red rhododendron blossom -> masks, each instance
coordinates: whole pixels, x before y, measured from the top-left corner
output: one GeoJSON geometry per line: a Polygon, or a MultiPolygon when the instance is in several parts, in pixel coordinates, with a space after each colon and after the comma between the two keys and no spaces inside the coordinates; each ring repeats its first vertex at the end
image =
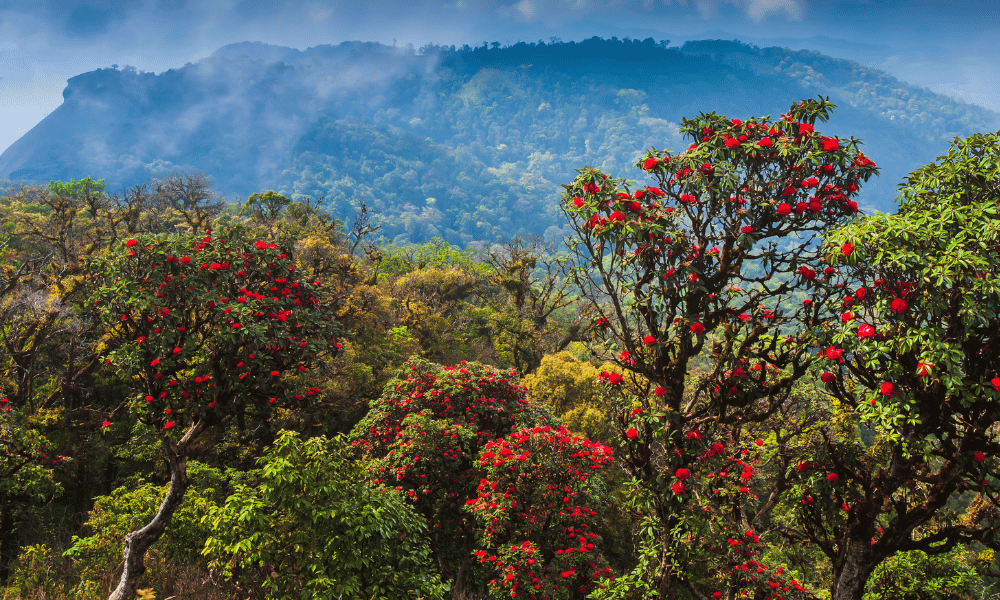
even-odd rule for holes
{"type": "Polygon", "coordinates": [[[857,337],[861,339],[869,338],[873,338],[875,334],[875,330],[873,326],[866,324],[861,324],[858,329],[857,333],[857,337]]]}
{"type": "Polygon", "coordinates": [[[150,366],[157,366],[160,364],[160,360],[159,359],[155,359],[150,362],[150,366]]]}
{"type": "Polygon", "coordinates": [[[276,370],[272,371],[271,370],[270,376],[272,377],[276,377],[280,376],[280,372],[276,370]]]}
{"type": "Polygon", "coordinates": [[[804,279],[808,281],[811,281],[815,279],[816,275],[815,271],[810,268],[806,266],[801,266],[798,270],[799,275],[804,279]]]}
{"type": "Polygon", "coordinates": [[[749,225],[744,225],[746,226],[741,227],[741,233],[748,234],[753,232],[753,227],[749,225]]]}
{"type": "Polygon", "coordinates": [[[821,150],[828,152],[834,152],[839,150],[839,141],[835,138],[821,138],[821,150]]]}
{"type": "Polygon", "coordinates": [[[671,489],[675,495],[679,495],[684,494],[686,490],[685,485],[683,481],[677,481],[672,484],[671,489]]]}
{"type": "Polygon", "coordinates": [[[782,202],[776,208],[776,213],[782,216],[786,216],[790,214],[792,210],[791,206],[789,204],[782,202]]]}
{"type": "Polygon", "coordinates": [[[725,144],[727,148],[734,148],[738,146],[739,146],[740,142],[738,139],[734,138],[730,138],[725,140],[725,144]]]}
{"type": "Polygon", "coordinates": [[[638,437],[638,433],[637,429],[633,428],[629,428],[626,432],[626,436],[628,439],[633,440],[637,438],[638,437]]]}
{"type": "Polygon", "coordinates": [[[168,421],[164,423],[164,427],[165,429],[169,429],[173,427],[176,424],[172,421],[168,421]]]}
{"type": "Polygon", "coordinates": [[[585,201],[580,197],[574,197],[573,202],[574,206],[578,208],[582,208],[585,204],[585,201]]]}
{"type": "Polygon", "coordinates": [[[800,123],[798,127],[798,131],[799,135],[803,135],[814,132],[814,126],[810,124],[806,123],[800,123]]]}
{"type": "Polygon", "coordinates": [[[828,359],[835,360],[840,359],[843,353],[842,349],[830,346],[827,350],[825,354],[828,359]]]}
{"type": "Polygon", "coordinates": [[[841,250],[842,254],[846,257],[851,255],[853,252],[853,245],[849,242],[847,242],[842,245],[841,250]]]}
{"type": "Polygon", "coordinates": [[[822,373],[820,378],[823,383],[827,384],[831,384],[836,380],[836,376],[833,373],[827,372],[822,373]]]}
{"type": "Polygon", "coordinates": [[[675,473],[675,477],[680,480],[687,480],[690,476],[688,469],[684,468],[679,468],[675,473]]]}
{"type": "Polygon", "coordinates": [[[854,314],[850,311],[844,311],[846,312],[842,313],[841,318],[842,322],[846,324],[849,323],[854,320],[854,314]]]}
{"type": "Polygon", "coordinates": [[[658,158],[652,157],[646,159],[643,164],[643,168],[648,171],[654,168],[659,162],[658,158]]]}
{"type": "Polygon", "coordinates": [[[113,424],[109,421],[105,421],[101,424],[103,428],[107,428],[111,426],[113,424]]]}
{"type": "Polygon", "coordinates": [[[974,461],[978,463],[981,463],[985,461],[985,455],[984,453],[980,451],[976,451],[973,456],[974,461]]]}
{"type": "Polygon", "coordinates": [[[138,243],[136,239],[132,238],[130,238],[126,243],[127,248],[131,248],[135,246],[138,243]]]}
{"type": "Polygon", "coordinates": [[[929,375],[933,369],[934,365],[930,363],[918,362],[917,368],[917,372],[918,376],[925,377],[929,375]]]}
{"type": "Polygon", "coordinates": [[[839,481],[839,477],[836,473],[830,472],[826,477],[827,480],[831,482],[835,482],[839,481]]]}
{"type": "Polygon", "coordinates": [[[182,256],[180,260],[182,264],[189,264],[191,261],[190,257],[186,256],[182,256]]]}
{"type": "Polygon", "coordinates": [[[758,142],[758,146],[765,148],[769,148],[773,147],[773,141],[768,137],[764,137],[758,142]]]}
{"type": "Polygon", "coordinates": [[[880,393],[885,396],[891,396],[894,392],[894,387],[893,383],[889,382],[883,382],[880,387],[880,393]]]}
{"type": "Polygon", "coordinates": [[[704,328],[703,324],[699,322],[694,322],[690,327],[690,331],[698,336],[704,332],[704,328]]]}
{"type": "Polygon", "coordinates": [[[891,312],[895,314],[900,314],[904,312],[908,309],[909,304],[905,299],[901,298],[896,298],[891,302],[890,307],[891,312]]]}
{"type": "Polygon", "coordinates": [[[654,336],[648,335],[643,338],[643,343],[647,345],[650,345],[655,343],[656,342],[656,338],[654,336]]]}
{"type": "Polygon", "coordinates": [[[991,381],[992,386],[996,391],[1000,391],[1000,377],[994,377],[991,381]]]}

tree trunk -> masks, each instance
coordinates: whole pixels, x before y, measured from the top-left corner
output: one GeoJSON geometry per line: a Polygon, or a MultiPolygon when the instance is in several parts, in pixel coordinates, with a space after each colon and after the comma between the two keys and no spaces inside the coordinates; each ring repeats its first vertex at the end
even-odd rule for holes
{"type": "Polygon", "coordinates": [[[171,476],[168,491],[152,521],[141,529],[130,533],[125,537],[123,573],[117,587],[109,597],[109,600],[134,600],[146,568],[144,560],[147,549],[161,537],[182,500],[189,485],[189,481],[186,474],[186,452],[189,444],[203,429],[203,423],[199,421],[191,426],[180,441],[175,444],[165,437],[162,441],[162,449],[169,467],[171,476]]]}
{"type": "Polygon", "coordinates": [[[831,600],[862,600],[868,578],[877,563],[877,559],[868,552],[855,552],[847,555],[838,570],[835,564],[834,579],[831,588],[831,600]]]}
{"type": "Polygon", "coordinates": [[[473,558],[471,552],[471,548],[468,548],[453,582],[451,588],[451,596],[452,600],[464,600],[466,596],[466,589],[468,582],[468,577],[471,570],[473,558]]]}
{"type": "Polygon", "coordinates": [[[664,545],[661,551],[660,563],[657,575],[657,600],[675,600],[678,596],[678,580],[676,574],[671,567],[670,546],[664,545]]]}

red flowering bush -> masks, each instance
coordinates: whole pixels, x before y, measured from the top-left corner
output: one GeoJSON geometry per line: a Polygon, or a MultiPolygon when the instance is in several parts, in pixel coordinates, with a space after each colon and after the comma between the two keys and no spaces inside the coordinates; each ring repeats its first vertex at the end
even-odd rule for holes
{"type": "MultiPolygon", "coordinates": [[[[295,268],[289,246],[268,241],[262,249],[250,230],[234,226],[219,237],[178,235],[139,236],[88,262],[88,281],[96,312],[106,328],[105,366],[129,388],[130,397],[123,409],[155,429],[172,478],[168,492],[152,522],[125,537],[125,571],[113,597],[132,597],[143,573],[145,552],[163,533],[187,490],[186,455],[190,446],[206,428],[249,415],[263,415],[277,402],[306,402],[315,390],[293,390],[294,375],[307,369],[320,355],[330,353],[337,330],[333,310],[322,300],[319,281],[307,281],[295,268]],[[271,377],[275,371],[288,377],[271,377]]],[[[126,415],[115,414],[112,422],[126,415]]]]}
{"type": "MultiPolygon", "coordinates": [[[[589,303],[595,334],[605,353],[655,393],[629,394],[623,385],[607,385],[608,406],[623,438],[621,460],[641,491],[646,514],[654,515],[661,532],[655,586],[665,598],[676,594],[683,576],[677,570],[693,547],[681,542],[695,487],[693,463],[700,455],[685,448],[684,436],[700,422],[703,438],[720,437],[743,423],[758,423],[773,417],[789,404],[794,383],[809,374],[817,357],[805,335],[806,323],[838,314],[840,274],[832,268],[818,241],[823,233],[852,219],[859,210],[855,199],[861,184],[877,172],[873,162],[859,161],[858,140],[824,137],[815,130],[816,121],[825,121],[833,105],[822,99],[797,103],[779,120],[762,119],[730,120],[713,113],[682,121],[682,133],[694,142],[679,154],[651,150],[638,162],[656,181],[634,191],[627,182],[592,169],[583,169],[565,192],[563,208],[577,236],[570,245],[577,257],[576,282],[589,303]],[[711,363],[696,377],[692,376],[694,360],[711,348],[711,363]],[[662,476],[679,468],[689,469],[693,479],[682,480],[662,476]],[[637,404],[645,411],[641,422],[632,422],[632,409],[637,404]],[[657,344],[642,343],[650,335],[657,344]]],[[[826,353],[839,357],[839,348],[826,353]]]]}
{"type": "Polygon", "coordinates": [[[332,310],[323,307],[320,281],[306,281],[296,269],[289,249],[270,242],[260,249],[247,230],[233,227],[220,236],[161,236],[144,238],[141,247],[132,249],[130,254],[110,254],[89,264],[95,309],[107,324],[111,344],[105,356],[107,367],[129,379],[135,394],[128,408],[143,422],[166,430],[167,424],[217,423],[241,412],[263,414],[276,403],[307,401],[315,390],[293,390],[279,375],[295,376],[321,354],[331,352],[337,330],[332,310]],[[177,256],[194,256],[195,263],[176,261],[177,256]]]}
{"type": "Polygon", "coordinates": [[[524,598],[528,600],[585,598],[611,570],[600,552],[600,536],[592,530],[602,514],[600,471],[613,463],[611,449],[575,435],[566,429],[537,426],[523,429],[504,438],[486,443],[478,462],[486,471],[478,486],[478,497],[468,501],[466,509],[475,515],[480,527],[484,548],[476,553],[479,561],[491,567],[496,575],[489,585],[495,598],[524,598]]]}
{"type": "Polygon", "coordinates": [[[480,461],[482,451],[492,441],[537,423],[551,423],[553,418],[546,408],[529,403],[515,373],[476,363],[441,366],[415,356],[407,362],[399,376],[388,383],[383,394],[350,434],[351,444],[372,482],[398,490],[429,523],[435,552],[446,579],[452,579],[453,594],[462,594],[473,564],[472,552],[478,541],[474,516],[463,508],[479,496],[480,481],[488,470],[480,461]]]}

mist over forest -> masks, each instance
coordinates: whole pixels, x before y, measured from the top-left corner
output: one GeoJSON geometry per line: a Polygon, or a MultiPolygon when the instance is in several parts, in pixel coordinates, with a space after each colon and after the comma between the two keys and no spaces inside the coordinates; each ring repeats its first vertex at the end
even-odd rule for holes
{"type": "Polygon", "coordinates": [[[644,175],[634,167],[637,159],[648,148],[681,150],[677,123],[704,111],[727,115],[778,115],[799,98],[827,96],[838,106],[827,129],[834,134],[857,136],[882,172],[859,200],[867,211],[894,211],[895,192],[904,175],[943,152],[953,137],[998,128],[1000,115],[908,84],[853,62],[806,51],[756,47],[733,41],[705,40],[671,48],[666,41],[592,38],[581,42],[517,43],[512,45],[396,47],[375,43],[347,42],[302,50],[251,42],[232,44],[197,62],[156,75],[117,65],[72,77],[63,93],[65,102],[0,156],[0,177],[32,183],[102,177],[113,191],[179,172],[204,172],[229,201],[240,202],[253,192],[270,189],[292,196],[324,197],[326,211],[349,220],[362,201],[376,212],[386,240],[420,243],[436,237],[459,246],[492,241],[518,234],[537,234],[554,243],[567,233],[557,203],[561,185],[571,181],[575,170],[589,165],[640,182],[644,175]]]}

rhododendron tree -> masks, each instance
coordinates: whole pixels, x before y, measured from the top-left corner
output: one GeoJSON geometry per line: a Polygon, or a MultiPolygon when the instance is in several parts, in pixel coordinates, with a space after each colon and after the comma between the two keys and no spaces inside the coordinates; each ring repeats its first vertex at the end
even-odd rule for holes
{"type": "Polygon", "coordinates": [[[575,435],[566,429],[539,425],[487,443],[479,458],[479,465],[486,471],[477,488],[479,497],[466,501],[466,509],[472,512],[478,521],[484,548],[475,553],[480,562],[492,567],[495,577],[489,584],[495,598],[524,598],[528,600],[585,598],[611,570],[601,553],[599,535],[593,531],[602,513],[600,472],[613,462],[610,448],[575,435]]]}
{"type": "Polygon", "coordinates": [[[373,482],[399,491],[429,523],[432,549],[445,579],[451,579],[452,598],[463,598],[474,563],[473,551],[477,542],[477,529],[474,516],[463,509],[468,501],[478,498],[478,488],[487,470],[479,461],[482,450],[492,441],[534,424],[551,422],[553,417],[546,407],[529,403],[514,371],[503,371],[475,362],[443,367],[415,356],[407,362],[399,376],[388,383],[384,392],[350,434],[351,443],[373,482]]]}
{"type": "Polygon", "coordinates": [[[593,169],[584,169],[566,189],[563,206],[577,237],[570,245],[577,257],[576,281],[590,305],[595,332],[603,351],[646,388],[638,397],[617,393],[622,383],[609,381],[612,408],[626,451],[620,456],[659,525],[660,538],[654,586],[660,598],[674,598],[685,581],[683,514],[692,507],[673,474],[680,468],[690,469],[701,453],[687,437],[696,429],[708,438],[740,431],[739,424],[765,421],[787,403],[795,382],[805,376],[816,359],[804,335],[806,325],[828,315],[837,279],[818,243],[822,234],[849,221],[859,212],[855,198],[862,183],[877,172],[874,163],[858,151],[858,140],[824,137],[815,128],[816,121],[825,121],[833,105],[821,98],[797,103],[780,119],[731,120],[712,113],[683,121],[681,131],[694,142],[679,154],[651,150],[638,162],[655,180],[655,185],[634,186],[593,169]],[[709,368],[697,376],[692,373],[695,358],[710,353],[709,368]],[[636,402],[647,417],[638,428],[627,421],[636,402]],[[637,439],[626,436],[634,426],[637,439]]]}
{"type": "Polygon", "coordinates": [[[170,471],[171,485],[157,515],[147,526],[126,536],[124,568],[120,584],[111,597],[118,600],[132,599],[144,569],[143,557],[147,548],[159,538],[187,490],[186,452],[205,429],[233,422],[242,425],[248,417],[263,416],[275,406],[308,401],[314,391],[295,388],[295,375],[306,370],[321,354],[333,351],[337,330],[332,311],[322,300],[320,281],[306,280],[295,268],[290,244],[254,238],[251,231],[237,226],[218,236],[159,235],[134,237],[88,265],[93,302],[107,332],[106,367],[125,382],[131,391],[125,404],[110,419],[136,419],[154,429],[170,471]]]}
{"type": "Polygon", "coordinates": [[[827,490],[813,496],[817,506],[802,510],[801,536],[815,543],[833,561],[832,599],[862,598],[865,582],[875,567],[897,552],[917,550],[936,556],[973,540],[1000,549],[995,519],[1000,504],[999,462],[1000,393],[995,382],[1000,370],[1000,280],[996,268],[1000,239],[1000,135],[990,134],[956,140],[945,157],[910,174],[901,191],[899,212],[855,222],[832,233],[825,245],[833,260],[842,262],[853,282],[837,299],[852,311],[854,318],[829,322],[822,345],[838,349],[833,358],[822,357],[828,391],[878,437],[875,446],[860,439],[831,441],[824,446],[817,461],[830,467],[838,477],[813,475],[811,485],[827,490]],[[973,502],[964,517],[955,513],[955,502],[960,494],[973,502]],[[840,250],[849,243],[853,250],[848,255],[840,250]]]}

